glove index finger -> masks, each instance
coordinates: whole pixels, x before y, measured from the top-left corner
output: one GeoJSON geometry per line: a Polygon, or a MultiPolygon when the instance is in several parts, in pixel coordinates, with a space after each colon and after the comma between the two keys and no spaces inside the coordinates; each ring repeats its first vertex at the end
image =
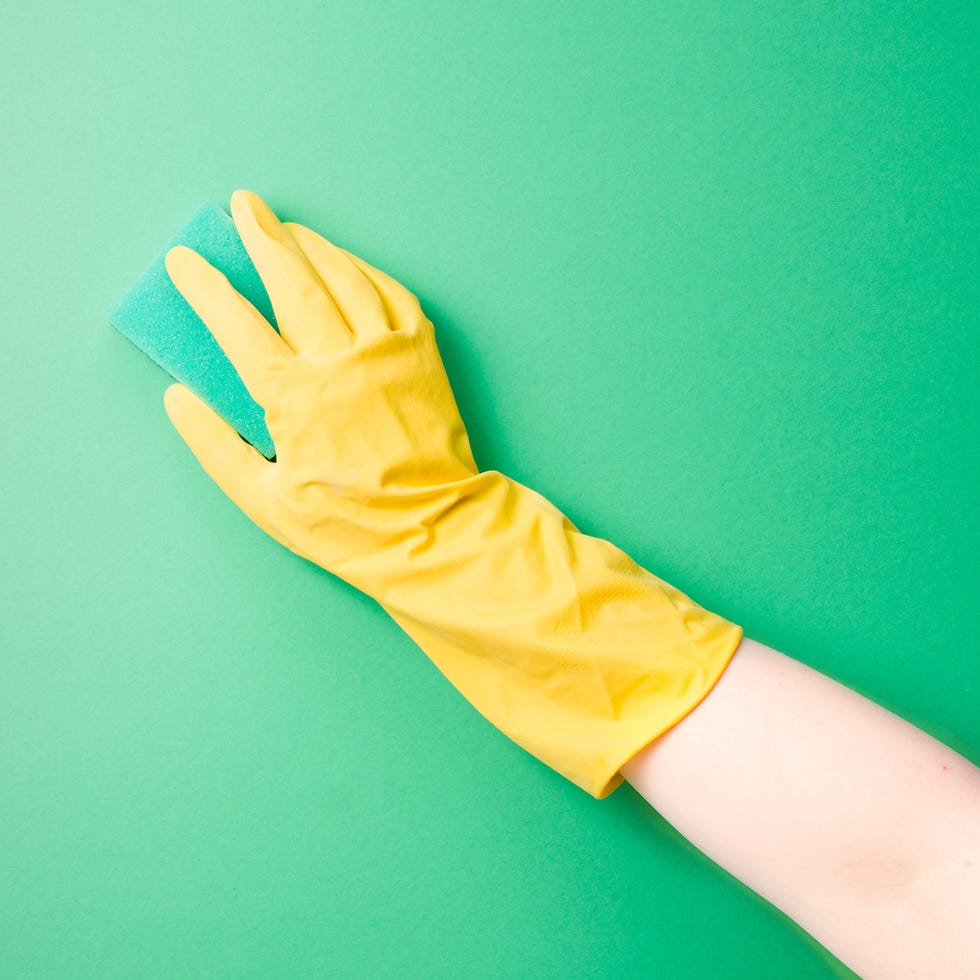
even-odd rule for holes
{"type": "Polygon", "coordinates": [[[226,276],[195,251],[187,246],[175,246],[166,253],[165,264],[173,284],[201,319],[230,360],[252,397],[265,408],[271,391],[271,382],[291,354],[289,347],[257,309],[231,285],[226,276]]]}

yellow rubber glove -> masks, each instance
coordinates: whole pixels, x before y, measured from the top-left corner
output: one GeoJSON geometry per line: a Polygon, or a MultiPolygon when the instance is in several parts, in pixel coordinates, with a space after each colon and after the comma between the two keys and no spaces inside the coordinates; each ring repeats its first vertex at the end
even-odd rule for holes
{"type": "Polygon", "coordinates": [[[526,750],[599,799],[623,782],[619,769],[633,755],[695,708],[717,681],[741,641],[741,628],[700,607],[605,540],[583,534],[546,498],[495,470],[479,472],[436,344],[433,327],[413,295],[393,279],[299,224],[281,223],[257,195],[237,190],[230,203],[237,230],[269,293],[282,336],[204,259],[187,247],[175,247],[165,258],[170,277],[225,350],[254,399],[263,407],[278,456],[270,463],[187,389],[174,384],[164,398],[171,419],[208,474],[251,519],[279,542],[376,599],[478,711],[526,750]]]}

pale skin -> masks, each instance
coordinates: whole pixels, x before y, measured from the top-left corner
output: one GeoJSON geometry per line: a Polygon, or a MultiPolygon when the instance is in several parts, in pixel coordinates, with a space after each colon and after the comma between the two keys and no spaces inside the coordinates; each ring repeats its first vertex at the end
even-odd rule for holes
{"type": "Polygon", "coordinates": [[[654,808],[707,856],[788,915],[864,980],[976,980],[980,975],[980,769],[958,753],[887,710],[819,672],[746,637],[720,680],[702,704],[623,766],[622,774],[654,808]]]}

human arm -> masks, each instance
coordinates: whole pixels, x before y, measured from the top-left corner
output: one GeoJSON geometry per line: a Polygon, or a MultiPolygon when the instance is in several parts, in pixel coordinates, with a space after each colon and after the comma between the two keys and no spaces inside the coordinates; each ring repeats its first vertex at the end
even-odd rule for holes
{"type": "Polygon", "coordinates": [[[721,679],[701,705],[627,763],[621,772],[640,794],[703,853],[792,918],[865,980],[972,980],[980,975],[980,771],[964,757],[889,711],[821,673],[754,640],[745,637],[721,679]]]}
{"type": "MultiPolygon", "coordinates": [[[[742,640],[741,628],[709,612],[637,564],[610,542],[583,534],[546,499],[498,472],[478,470],[435,345],[432,325],[405,287],[301,226],[281,223],[258,198],[240,192],[231,199],[234,219],[272,299],[280,335],[207,262],[188,249],[170,250],[166,265],[174,282],[221,344],[264,413],[278,453],[273,463],[261,456],[194,395],[177,384],[167,391],[167,411],[204,468],[242,510],[280,543],[374,597],[479,712],[531,753],[600,799],[616,788],[629,759],[657,759],[640,751],[686,718],[717,718],[711,693],[742,640]]],[[[710,738],[701,744],[702,756],[711,752],[710,738]]],[[[727,728],[738,728],[738,710],[727,728]]]]}

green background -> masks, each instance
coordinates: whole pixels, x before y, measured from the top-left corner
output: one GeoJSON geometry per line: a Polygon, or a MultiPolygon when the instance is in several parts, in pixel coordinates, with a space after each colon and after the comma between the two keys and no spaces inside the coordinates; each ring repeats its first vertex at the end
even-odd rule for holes
{"type": "Polygon", "coordinates": [[[433,320],[479,462],[535,487],[574,519],[759,639],[850,685],[978,760],[978,609],[977,181],[977,21],[970,4],[758,3],[180,3],[5,4],[0,33],[0,251],[4,272],[0,724],[0,973],[4,978],[505,977],[826,978],[847,973],[798,928],[699,854],[628,786],[596,802],[492,729],[372,601],[268,540],[208,482],[162,412],[165,375],[106,325],[106,313],[196,206],[244,187],[406,282],[433,320]]]}

